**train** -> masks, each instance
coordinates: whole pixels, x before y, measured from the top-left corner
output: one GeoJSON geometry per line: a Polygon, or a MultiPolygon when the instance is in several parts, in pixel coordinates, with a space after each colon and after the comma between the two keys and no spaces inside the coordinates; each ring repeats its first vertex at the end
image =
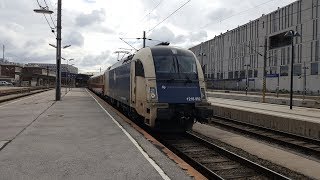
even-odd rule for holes
{"type": "Polygon", "coordinates": [[[130,55],[111,66],[107,70],[100,74],[91,77],[88,82],[88,88],[105,99],[113,105],[122,110],[128,115],[140,120],[149,127],[159,130],[181,130],[183,131],[190,130],[196,121],[203,122],[207,122],[212,115],[212,110],[207,100],[205,82],[202,68],[194,53],[186,49],[170,46],[156,46],[152,47],[146,47],[139,50],[134,54],[130,55]]]}

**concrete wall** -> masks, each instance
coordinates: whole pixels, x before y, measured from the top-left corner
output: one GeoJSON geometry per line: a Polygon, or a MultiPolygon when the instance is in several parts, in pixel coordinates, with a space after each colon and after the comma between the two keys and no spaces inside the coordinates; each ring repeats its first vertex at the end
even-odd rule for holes
{"type": "Polygon", "coordinates": [[[217,106],[212,106],[213,112],[214,115],[222,117],[229,118],[249,123],[269,128],[300,135],[309,137],[314,138],[320,139],[320,124],[318,123],[292,118],[280,117],[268,114],[264,114],[260,113],[250,112],[243,110],[233,109],[225,107],[217,106]]]}

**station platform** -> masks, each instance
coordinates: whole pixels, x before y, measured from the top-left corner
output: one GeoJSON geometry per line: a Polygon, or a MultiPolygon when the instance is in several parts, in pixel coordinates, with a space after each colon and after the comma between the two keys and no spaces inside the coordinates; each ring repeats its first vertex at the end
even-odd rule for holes
{"type": "MultiPolygon", "coordinates": [[[[262,102],[262,97],[261,92],[249,92],[246,96],[245,92],[225,91],[214,91],[211,90],[207,91],[207,96],[210,97],[228,99],[241,100],[245,101],[258,102],[262,102]]],[[[320,96],[309,96],[297,95],[293,95],[293,99],[292,100],[293,106],[305,107],[310,108],[316,108],[320,109],[320,96]]],[[[275,93],[266,93],[265,99],[265,103],[275,104],[282,105],[289,105],[290,103],[289,94],[278,94],[278,98],[275,93]]]]}
{"type": "Polygon", "coordinates": [[[88,93],[86,89],[73,89],[63,96],[61,101],[54,101],[55,91],[52,90],[14,101],[0,104],[0,179],[193,179],[189,174],[180,167],[129,125],[124,123],[119,123],[120,117],[113,112],[109,112],[103,109],[93,97],[88,93]]]}
{"type": "Polygon", "coordinates": [[[222,117],[229,118],[254,124],[278,130],[292,133],[314,138],[320,139],[320,109],[312,108],[308,108],[293,106],[292,110],[286,105],[271,104],[267,103],[254,102],[239,100],[210,97],[207,100],[211,103],[214,115],[222,117]]]}
{"type": "MultiPolygon", "coordinates": [[[[258,160],[265,160],[289,169],[299,173],[307,177],[292,177],[292,179],[319,179],[320,175],[320,163],[318,159],[313,159],[307,156],[303,156],[294,152],[276,145],[271,145],[265,142],[261,141],[237,134],[216,128],[206,124],[196,123],[193,127],[193,131],[197,132],[212,139],[218,140],[222,142],[230,145],[236,148],[238,148],[254,156],[255,161],[258,160]]],[[[284,172],[279,172],[283,169],[278,169],[279,174],[284,172]]]]}

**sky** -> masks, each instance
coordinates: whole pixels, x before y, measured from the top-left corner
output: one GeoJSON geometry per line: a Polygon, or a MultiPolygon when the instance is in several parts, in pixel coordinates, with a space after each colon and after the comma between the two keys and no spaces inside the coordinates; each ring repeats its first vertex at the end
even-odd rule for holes
{"type": "MultiPolygon", "coordinates": [[[[75,59],[69,63],[79,68],[79,72],[98,72],[107,68],[116,62],[118,58],[116,51],[128,51],[135,52],[131,46],[139,50],[142,46],[142,40],[135,39],[142,37],[144,30],[148,38],[153,40],[147,42],[147,46],[152,46],[162,41],[170,42],[170,45],[185,48],[189,48],[210,39],[219,34],[237,27],[261,16],[293,2],[293,0],[179,0],[62,0],[62,46],[71,45],[71,47],[62,50],[62,56],[66,59],[75,59]],[[120,38],[127,42],[130,46],[123,42],[120,38]]],[[[56,20],[57,0],[0,0],[0,46],[5,45],[5,59],[19,63],[55,63],[56,50],[48,44],[56,44],[56,38],[51,28],[55,28],[56,20]],[[54,12],[51,17],[47,15],[48,23],[43,14],[37,14],[32,10],[39,9],[39,4],[43,7],[47,7],[54,12]]],[[[66,60],[61,63],[67,64],[66,60]]]]}

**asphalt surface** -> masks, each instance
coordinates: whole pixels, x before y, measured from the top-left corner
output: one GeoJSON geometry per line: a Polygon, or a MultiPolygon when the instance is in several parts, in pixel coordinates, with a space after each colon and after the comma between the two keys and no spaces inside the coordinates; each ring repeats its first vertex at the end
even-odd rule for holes
{"type": "MultiPolygon", "coordinates": [[[[8,104],[4,104],[0,105],[0,146],[6,144],[0,151],[0,179],[164,179],[122,131],[88,94],[84,89],[75,89],[62,98],[62,101],[55,102],[53,99],[54,95],[54,91],[49,91],[8,104]]],[[[141,146],[169,177],[173,179],[191,179],[187,174],[149,142],[140,134],[137,133],[126,124],[124,127],[141,146]]]]}

